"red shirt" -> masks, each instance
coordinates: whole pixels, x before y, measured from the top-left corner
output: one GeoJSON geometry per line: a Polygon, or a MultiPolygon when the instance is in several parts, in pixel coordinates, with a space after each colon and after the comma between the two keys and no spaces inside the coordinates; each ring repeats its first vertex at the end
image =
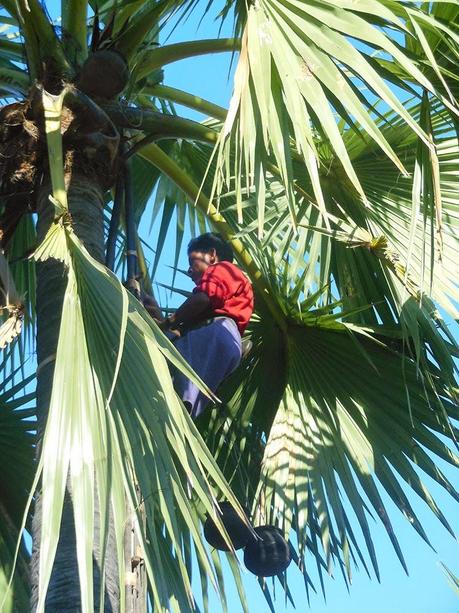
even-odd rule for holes
{"type": "Polygon", "coordinates": [[[213,315],[222,315],[227,316],[235,320],[241,335],[244,331],[249,321],[253,311],[254,303],[252,287],[248,279],[237,266],[227,261],[222,261],[208,267],[202,276],[200,281],[193,291],[206,293],[210,300],[213,315]]]}

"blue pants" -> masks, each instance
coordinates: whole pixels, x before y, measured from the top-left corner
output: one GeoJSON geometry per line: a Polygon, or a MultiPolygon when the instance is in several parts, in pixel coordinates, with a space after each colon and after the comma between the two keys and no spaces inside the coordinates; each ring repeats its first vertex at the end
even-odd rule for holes
{"type": "MultiPolygon", "coordinates": [[[[219,385],[239,364],[241,359],[241,337],[235,321],[226,317],[218,317],[209,324],[189,331],[182,337],[178,338],[174,343],[175,347],[186,360],[197,374],[214,393],[219,385]]],[[[180,372],[174,369],[173,375],[174,387],[180,397],[191,405],[191,414],[194,419],[201,414],[210,400],[188,379],[180,372]]]]}

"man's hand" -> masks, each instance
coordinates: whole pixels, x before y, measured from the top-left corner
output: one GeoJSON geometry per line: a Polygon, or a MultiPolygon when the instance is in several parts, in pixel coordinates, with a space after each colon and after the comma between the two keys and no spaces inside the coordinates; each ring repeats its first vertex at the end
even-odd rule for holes
{"type": "Polygon", "coordinates": [[[154,318],[154,320],[160,329],[164,332],[168,334],[170,338],[177,337],[181,337],[181,333],[179,329],[173,322],[170,317],[166,318],[158,319],[154,318]]]}

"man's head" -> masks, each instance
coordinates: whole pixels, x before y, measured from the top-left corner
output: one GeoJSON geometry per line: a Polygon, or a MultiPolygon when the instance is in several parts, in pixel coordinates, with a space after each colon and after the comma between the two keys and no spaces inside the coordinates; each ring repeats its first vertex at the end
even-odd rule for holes
{"type": "Polygon", "coordinates": [[[212,233],[205,233],[193,239],[189,242],[187,251],[189,260],[189,266],[188,273],[195,283],[198,283],[208,266],[221,261],[233,262],[233,252],[231,246],[222,238],[220,234],[212,233]]]}

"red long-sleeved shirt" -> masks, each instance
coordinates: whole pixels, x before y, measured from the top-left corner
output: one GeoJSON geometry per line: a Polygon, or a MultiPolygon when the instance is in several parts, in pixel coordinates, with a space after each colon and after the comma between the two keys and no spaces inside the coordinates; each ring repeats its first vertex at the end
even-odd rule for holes
{"type": "Polygon", "coordinates": [[[252,314],[254,305],[253,290],[250,282],[238,267],[230,262],[226,261],[222,261],[208,267],[193,291],[206,293],[209,298],[213,315],[220,315],[227,316],[235,320],[241,335],[244,331],[249,321],[252,314]]]}

